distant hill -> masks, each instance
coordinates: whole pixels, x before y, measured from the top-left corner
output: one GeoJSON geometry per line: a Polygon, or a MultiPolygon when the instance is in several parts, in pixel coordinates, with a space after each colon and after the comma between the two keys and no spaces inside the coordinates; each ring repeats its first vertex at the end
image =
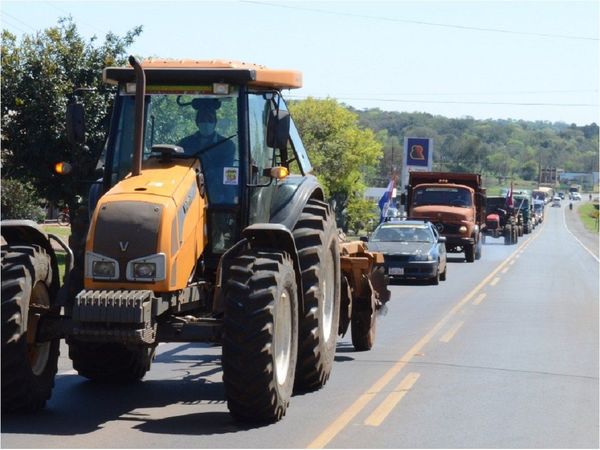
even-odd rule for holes
{"type": "Polygon", "coordinates": [[[401,164],[404,136],[434,138],[434,169],[453,171],[475,171],[492,176],[517,177],[526,180],[537,180],[539,165],[560,168],[570,172],[587,172],[598,171],[599,137],[599,126],[594,123],[584,126],[556,122],[512,120],[477,120],[469,117],[457,119],[423,113],[391,112],[378,109],[358,110],[348,107],[360,117],[360,125],[374,130],[385,142],[383,158],[378,171],[370,175],[369,184],[373,186],[384,186],[389,175],[393,162],[398,168],[401,164]]]}

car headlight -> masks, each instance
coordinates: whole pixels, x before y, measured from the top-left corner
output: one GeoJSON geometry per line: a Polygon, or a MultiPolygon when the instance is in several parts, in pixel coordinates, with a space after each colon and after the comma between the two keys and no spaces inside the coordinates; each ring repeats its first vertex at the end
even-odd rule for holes
{"type": "Polygon", "coordinates": [[[459,231],[459,232],[463,234],[467,232],[467,227],[463,225],[464,226],[460,226],[459,231]]]}
{"type": "Polygon", "coordinates": [[[115,280],[119,278],[119,266],[117,261],[109,257],[88,251],[85,258],[85,277],[101,280],[115,280]]]}
{"type": "Polygon", "coordinates": [[[433,259],[433,257],[429,254],[422,254],[418,255],[415,255],[413,259],[417,261],[432,261],[433,259]]]}
{"type": "Polygon", "coordinates": [[[126,274],[126,278],[131,281],[161,281],[166,279],[166,257],[164,253],[156,254],[129,261],[127,265],[126,274]]]}

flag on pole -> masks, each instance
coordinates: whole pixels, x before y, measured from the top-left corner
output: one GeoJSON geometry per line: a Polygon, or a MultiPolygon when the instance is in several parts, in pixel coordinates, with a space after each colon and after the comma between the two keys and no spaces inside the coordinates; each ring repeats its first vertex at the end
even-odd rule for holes
{"type": "Polygon", "coordinates": [[[512,208],[514,207],[513,196],[513,183],[511,180],[511,183],[509,191],[507,192],[506,199],[506,204],[507,208],[512,208]]]}
{"type": "Polygon", "coordinates": [[[393,192],[395,184],[395,178],[393,177],[389,182],[385,192],[383,194],[378,203],[378,205],[381,211],[380,216],[380,223],[384,221],[391,202],[393,192]]]}

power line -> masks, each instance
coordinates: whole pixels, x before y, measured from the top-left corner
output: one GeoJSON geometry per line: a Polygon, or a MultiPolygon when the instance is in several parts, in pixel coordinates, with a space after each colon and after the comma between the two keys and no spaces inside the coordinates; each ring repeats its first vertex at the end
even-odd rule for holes
{"type": "MultiPolygon", "coordinates": [[[[361,101],[372,101],[398,103],[423,103],[446,104],[469,104],[492,105],[532,106],[550,106],[573,107],[595,107],[600,106],[596,103],[589,104],[583,103],[554,103],[532,102],[494,102],[472,101],[454,101],[432,100],[410,99],[369,98],[363,97],[337,97],[338,100],[361,101]]],[[[334,98],[332,97],[319,97],[307,95],[305,96],[292,95],[287,95],[288,98],[305,99],[308,97],[319,99],[334,98]]]]}
{"type": "Polygon", "coordinates": [[[15,25],[9,22],[11,21],[8,21],[7,23],[6,18],[5,18],[1,20],[3,21],[2,25],[4,28],[4,25],[8,25],[8,26],[17,30],[24,34],[27,34],[27,32],[23,29],[18,26],[15,25]]]}
{"type": "Polygon", "coordinates": [[[412,24],[456,29],[474,31],[492,32],[508,34],[522,35],[555,38],[594,41],[599,41],[600,39],[592,37],[579,36],[544,33],[538,33],[496,28],[478,27],[422,21],[376,16],[331,11],[313,8],[300,7],[266,2],[262,2],[250,0],[240,0],[245,3],[276,7],[290,9],[321,13],[339,16],[343,16],[376,20],[391,22],[408,23],[412,24]]]}
{"type": "MultiPolygon", "coordinates": [[[[62,8],[57,6],[51,2],[49,1],[45,1],[46,4],[61,12],[70,16],[71,16],[72,13],[62,8]]],[[[106,34],[106,32],[86,22],[79,20],[78,22],[82,24],[86,25],[96,31],[103,34],[106,34]]]]}
{"type": "Polygon", "coordinates": [[[2,11],[2,14],[10,18],[27,27],[34,31],[38,31],[36,29],[31,26],[27,23],[14,16],[11,15],[4,11],[2,11]]]}

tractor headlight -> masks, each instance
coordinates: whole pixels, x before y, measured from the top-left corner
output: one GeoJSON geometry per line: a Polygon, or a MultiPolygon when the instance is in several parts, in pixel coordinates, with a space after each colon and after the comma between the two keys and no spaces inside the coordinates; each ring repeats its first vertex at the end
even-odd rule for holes
{"type": "Polygon", "coordinates": [[[134,277],[139,278],[154,278],[156,273],[156,263],[133,263],[133,271],[134,277]]]}
{"type": "Polygon", "coordinates": [[[114,278],[116,271],[116,263],[109,261],[94,261],[92,267],[92,272],[94,277],[110,278],[114,278]]]}
{"type": "Polygon", "coordinates": [[[117,261],[108,257],[88,251],[86,252],[85,269],[85,277],[101,280],[114,280],[119,278],[119,267],[117,261]]]}
{"type": "Polygon", "coordinates": [[[126,272],[126,278],[131,281],[161,281],[166,279],[166,254],[160,253],[136,259],[128,262],[126,272]]]}

